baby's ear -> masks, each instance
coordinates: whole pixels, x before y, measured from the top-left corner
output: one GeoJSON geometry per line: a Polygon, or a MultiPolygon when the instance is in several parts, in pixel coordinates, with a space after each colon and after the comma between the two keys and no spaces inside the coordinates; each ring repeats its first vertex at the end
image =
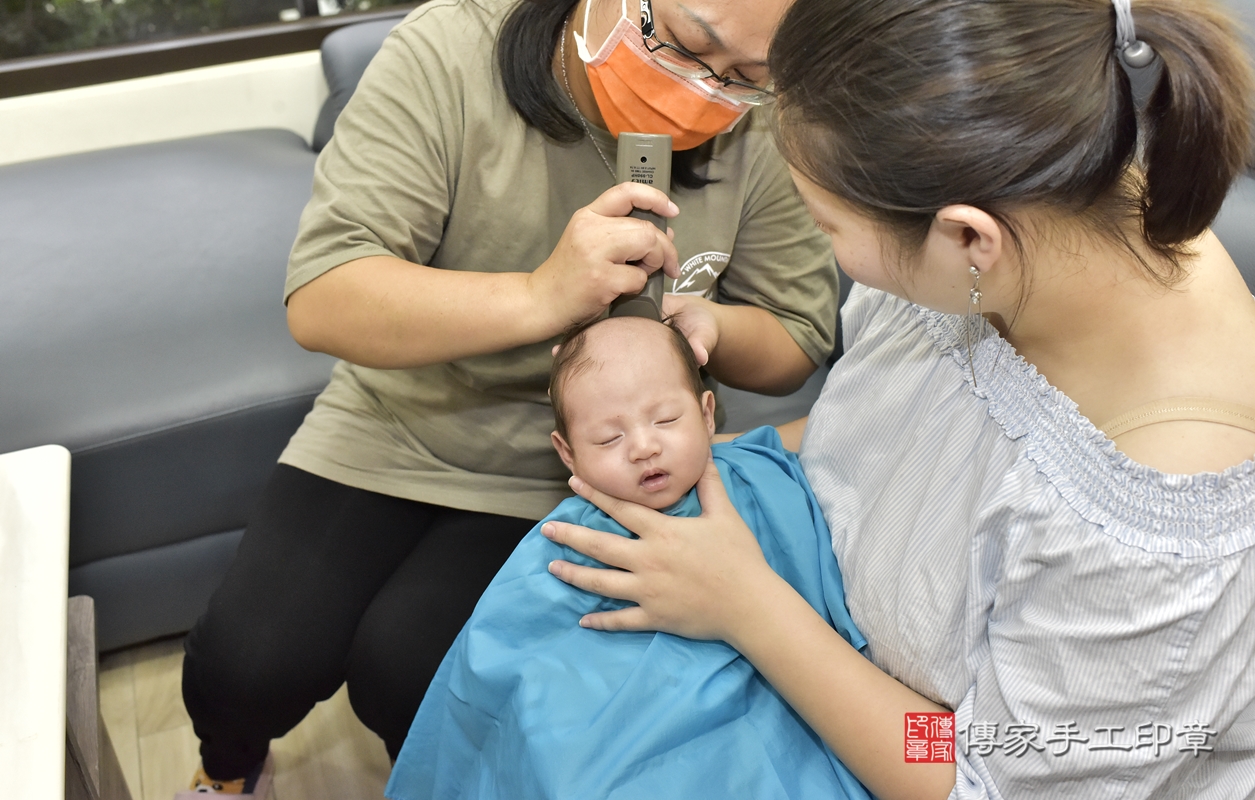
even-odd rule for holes
{"type": "Polygon", "coordinates": [[[568,444],[560,434],[556,430],[551,433],[551,441],[560,458],[568,469],[574,473],[573,466],[573,452],[568,444]]]}
{"type": "Polygon", "coordinates": [[[699,402],[702,410],[703,417],[707,427],[709,436],[714,437],[716,428],[715,415],[716,398],[713,391],[708,390],[703,393],[699,402]]]}

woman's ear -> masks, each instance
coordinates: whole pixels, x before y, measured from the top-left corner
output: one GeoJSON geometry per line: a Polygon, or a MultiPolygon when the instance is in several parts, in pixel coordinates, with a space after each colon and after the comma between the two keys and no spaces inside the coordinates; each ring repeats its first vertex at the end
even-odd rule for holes
{"type": "Polygon", "coordinates": [[[716,401],[713,391],[706,390],[701,397],[699,403],[708,432],[709,436],[713,437],[716,429],[715,414],[715,409],[716,401]]]}
{"type": "Polygon", "coordinates": [[[551,433],[551,441],[560,458],[568,469],[574,474],[573,461],[573,452],[569,445],[556,430],[551,433]]]}
{"type": "Polygon", "coordinates": [[[1002,258],[1005,244],[1005,232],[997,220],[987,212],[973,206],[956,204],[944,207],[935,214],[933,230],[940,237],[945,246],[968,265],[977,267],[983,274],[1002,258]]]}

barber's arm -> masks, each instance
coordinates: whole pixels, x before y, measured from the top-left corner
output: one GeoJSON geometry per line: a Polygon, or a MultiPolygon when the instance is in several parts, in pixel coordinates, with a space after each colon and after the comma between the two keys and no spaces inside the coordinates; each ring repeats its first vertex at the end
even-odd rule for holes
{"type": "Polygon", "coordinates": [[[681,298],[708,307],[717,320],[718,337],[707,368],[717,380],[732,387],[778,396],[794,392],[832,352],[836,337],[838,274],[830,240],[817,230],[774,144],[764,116],[758,113],[744,139],[747,168],[745,203],[730,261],[718,282],[718,304],[696,298],[681,298]]]}
{"type": "MultiPolygon", "coordinates": [[[[803,417],[787,423],[776,425],[776,430],[782,441],[783,446],[788,450],[794,452],[799,452],[801,441],[805,431],[808,417],[803,417]]],[[[729,442],[742,435],[745,431],[715,434],[711,442],[718,443],[729,442]]]]}
{"type": "Polygon", "coordinates": [[[643,287],[647,272],[627,262],[638,261],[649,270],[661,268],[674,277],[678,269],[676,251],[669,238],[648,222],[625,216],[635,207],[645,208],[670,218],[678,211],[663,193],[644,185],[628,183],[614,187],[574,215],[550,257],[532,273],[489,273],[436,269],[386,255],[358,258],[326,272],[294,291],[288,301],[288,324],[295,340],[307,349],[321,351],[363,366],[387,369],[415,367],[493,352],[549,339],[574,324],[596,315],[621,293],[635,293],[643,287]]]}
{"type": "Polygon", "coordinates": [[[708,338],[715,341],[704,364],[709,373],[721,383],[734,388],[771,395],[787,395],[797,390],[816,369],[816,365],[775,316],[765,309],[752,305],[720,304],[696,297],[667,296],[666,311],[676,313],[679,326],[694,340],[690,322],[696,317],[714,330],[708,338]]]}
{"type": "MultiPolygon", "coordinates": [[[[429,39],[421,26],[405,26],[384,42],[339,118],[334,135],[316,164],[311,200],[305,210],[289,262],[285,293],[290,331],[302,346],[374,368],[408,368],[497,352],[550,339],[572,325],[598,314],[621,293],[639,291],[647,274],[629,260],[676,275],[678,258],[670,239],[646,221],[626,217],[635,206],[672,218],[678,211],[662,192],[635,183],[613,187],[573,215],[543,263],[520,263],[518,272],[501,272],[496,264],[457,264],[446,270],[428,266],[443,245],[467,135],[464,109],[469,101],[458,73],[432,69],[442,59],[443,44],[429,39]]],[[[549,229],[518,231],[519,237],[551,239],[549,229]]],[[[510,207],[495,210],[508,216],[510,207]]]]}

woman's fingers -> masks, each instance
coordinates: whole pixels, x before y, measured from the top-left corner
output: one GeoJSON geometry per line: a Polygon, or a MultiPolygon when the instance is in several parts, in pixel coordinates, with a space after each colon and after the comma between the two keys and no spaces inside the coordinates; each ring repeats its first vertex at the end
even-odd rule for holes
{"type": "Polygon", "coordinates": [[[605,630],[661,630],[696,639],[727,639],[744,617],[745,587],[765,579],[776,579],[755,538],[728,498],[715,463],[710,461],[697,485],[703,511],[698,518],[670,517],[643,506],[610,497],[577,478],[570,480],[573,489],[640,537],[631,539],[554,521],[541,527],[547,537],[619,569],[597,569],[556,561],[550,564],[551,573],[581,589],[638,604],[641,610],[633,613],[612,612],[585,617],[585,624],[605,630]]]}
{"type": "Polygon", "coordinates": [[[582,627],[605,631],[632,631],[655,630],[648,615],[640,606],[632,606],[627,608],[612,611],[589,614],[582,617],[579,623],[582,627]]]}
{"type": "MultiPolygon", "coordinates": [[[[568,482],[573,491],[596,506],[627,529],[644,538],[654,529],[654,525],[661,519],[666,519],[665,515],[647,507],[613,497],[598,490],[575,475],[568,482]]],[[[584,553],[580,547],[563,542],[584,553]]],[[[629,568],[621,563],[613,566],[629,568]]]]}
{"type": "Polygon", "coordinates": [[[702,517],[721,516],[728,514],[739,516],[731,502],[715,462],[712,458],[707,461],[704,471],[697,484],[698,497],[702,510],[702,517]]]}
{"type": "Polygon", "coordinates": [[[612,289],[615,297],[624,294],[638,294],[643,288],[651,271],[635,265],[613,266],[614,275],[606,280],[607,287],[612,289]]]}
{"type": "Polygon", "coordinates": [[[631,600],[633,577],[629,572],[617,570],[584,566],[557,559],[549,564],[549,572],[561,580],[579,589],[606,597],[623,600],[631,600]]]}
{"type": "Polygon", "coordinates": [[[649,221],[630,217],[605,219],[602,226],[609,229],[591,231],[590,236],[602,236],[601,241],[592,241],[589,245],[601,247],[600,255],[607,261],[614,264],[629,264],[644,268],[647,273],[660,268],[673,277],[678,274],[678,253],[671,238],[649,221]]]}
{"type": "Polygon", "coordinates": [[[679,212],[678,206],[663,192],[656,188],[638,183],[627,182],[616,185],[603,193],[587,207],[602,216],[615,217],[625,217],[635,208],[654,212],[665,218],[675,217],[679,212]]]}
{"type": "Polygon", "coordinates": [[[616,534],[593,530],[579,525],[554,521],[548,521],[541,528],[541,533],[552,541],[569,547],[604,564],[622,569],[630,569],[630,545],[632,540],[616,534]]]}
{"type": "MultiPolygon", "coordinates": [[[[635,210],[650,211],[666,219],[674,218],[679,212],[678,206],[663,192],[653,187],[638,183],[626,182],[617,185],[606,191],[587,207],[588,211],[607,218],[626,218],[635,210]]],[[[636,220],[646,224],[640,229],[648,237],[635,239],[629,251],[620,253],[614,260],[620,263],[638,262],[650,272],[661,267],[670,277],[678,277],[679,269],[671,234],[669,228],[661,231],[651,222],[636,220]]],[[[623,244],[628,242],[626,237],[617,241],[623,244]]]]}
{"type": "Polygon", "coordinates": [[[670,260],[677,260],[675,246],[668,236],[650,221],[631,217],[604,216],[596,214],[591,206],[579,210],[573,216],[555,250],[555,254],[572,255],[579,253],[585,256],[584,266],[596,263],[624,264],[633,263],[647,263],[651,268],[662,266],[670,260]]]}
{"type": "Polygon", "coordinates": [[[551,256],[528,276],[527,282],[532,298],[532,307],[538,310],[550,332],[555,333],[596,316],[620,295],[639,293],[649,274],[660,268],[673,277],[679,272],[678,254],[670,236],[649,221],[625,216],[639,205],[671,215],[677,210],[662,193],[652,187],[630,184],[607,191],[592,204],[574,213],[551,256]]]}
{"type": "Polygon", "coordinates": [[[718,322],[713,303],[703,298],[667,294],[663,299],[663,313],[674,317],[675,323],[688,341],[699,365],[705,365],[709,360],[709,355],[718,343],[720,334],[718,322]]]}

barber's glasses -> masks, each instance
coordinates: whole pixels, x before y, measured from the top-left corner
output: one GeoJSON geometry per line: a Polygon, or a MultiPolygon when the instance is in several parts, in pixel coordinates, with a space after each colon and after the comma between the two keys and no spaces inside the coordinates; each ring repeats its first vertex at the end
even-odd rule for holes
{"type": "Polygon", "coordinates": [[[715,91],[729,100],[758,106],[770,103],[774,98],[771,84],[765,87],[733,78],[722,76],[698,57],[679,45],[658,39],[654,25],[651,0],[641,0],[641,29],[645,46],[657,63],[669,71],[685,78],[704,81],[716,81],[720,86],[715,91]]]}

